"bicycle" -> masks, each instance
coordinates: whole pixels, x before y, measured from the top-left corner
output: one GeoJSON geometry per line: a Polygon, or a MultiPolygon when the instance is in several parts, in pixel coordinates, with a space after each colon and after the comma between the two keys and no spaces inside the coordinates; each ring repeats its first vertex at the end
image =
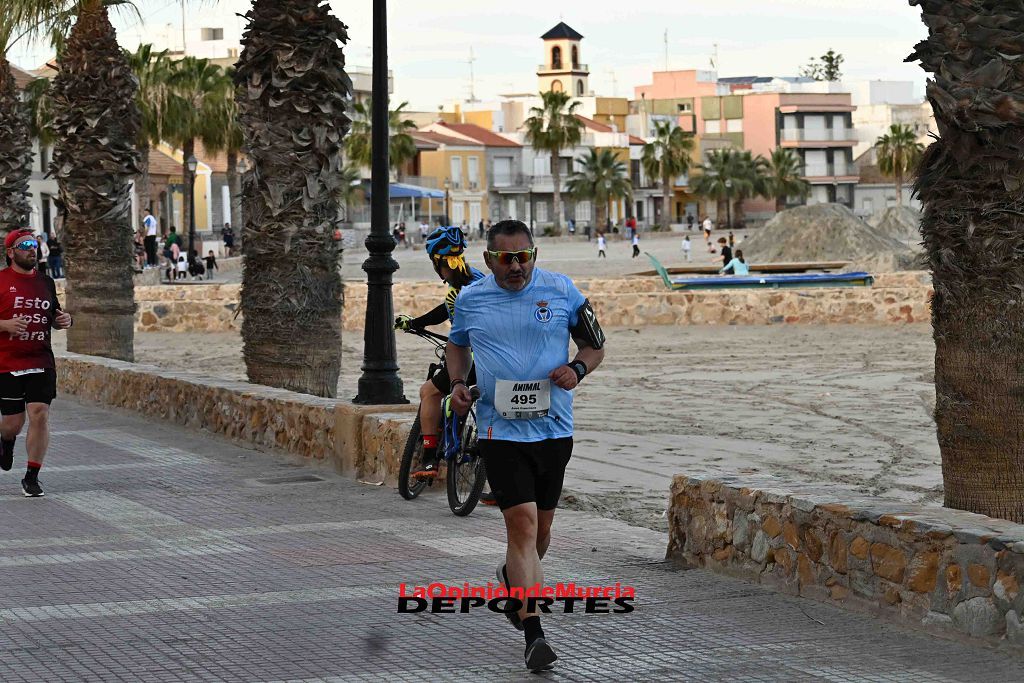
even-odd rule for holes
{"type": "MultiPolygon", "coordinates": [[[[479,501],[486,479],[485,467],[477,446],[478,438],[475,409],[475,402],[480,396],[479,389],[475,386],[470,388],[473,400],[466,418],[457,418],[446,403],[444,410],[444,428],[439,436],[438,453],[446,464],[446,485],[449,507],[456,516],[467,516],[474,510],[479,501]]],[[[432,486],[434,479],[415,479],[410,476],[422,462],[423,449],[422,445],[420,415],[418,411],[403,452],[398,481],[399,492],[405,500],[413,500],[428,486],[432,486]]],[[[438,362],[430,364],[427,376],[428,382],[438,372],[445,367],[444,348],[448,340],[446,336],[422,329],[410,329],[405,331],[425,339],[434,345],[438,362]]]]}

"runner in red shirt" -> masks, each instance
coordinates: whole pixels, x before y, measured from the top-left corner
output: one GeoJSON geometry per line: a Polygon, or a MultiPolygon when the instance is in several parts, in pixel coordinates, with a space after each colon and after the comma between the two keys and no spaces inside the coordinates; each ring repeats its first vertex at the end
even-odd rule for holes
{"type": "Polygon", "coordinates": [[[55,364],[50,342],[51,328],[66,329],[72,325],[71,315],[61,310],[53,279],[36,270],[38,242],[29,229],[12,230],[4,240],[8,267],[0,271],[0,420],[0,469],[6,471],[12,469],[15,440],[25,424],[27,406],[29,425],[26,448],[28,456],[27,470],[21,484],[25,497],[37,497],[44,495],[38,479],[49,441],[48,420],[49,405],[56,395],[55,364]]]}

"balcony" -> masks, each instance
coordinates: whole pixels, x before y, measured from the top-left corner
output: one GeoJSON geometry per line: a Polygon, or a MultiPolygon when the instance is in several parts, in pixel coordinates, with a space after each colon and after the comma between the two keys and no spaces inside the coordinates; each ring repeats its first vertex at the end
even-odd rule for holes
{"type": "Polygon", "coordinates": [[[801,176],[813,182],[819,179],[826,180],[831,182],[835,179],[847,179],[852,178],[856,180],[860,177],[852,164],[848,164],[844,162],[834,163],[805,165],[801,167],[801,176]]]}
{"type": "Polygon", "coordinates": [[[550,66],[546,64],[542,64],[538,65],[537,72],[538,74],[551,73],[558,73],[567,71],[580,72],[589,72],[589,65],[587,64],[580,63],[570,66],[563,61],[563,64],[558,66],[550,66]]]}
{"type": "Polygon", "coordinates": [[[856,141],[856,131],[852,128],[831,128],[823,129],[783,128],[780,132],[780,139],[784,146],[814,146],[813,144],[801,145],[801,143],[840,143],[853,145],[856,141]]]}

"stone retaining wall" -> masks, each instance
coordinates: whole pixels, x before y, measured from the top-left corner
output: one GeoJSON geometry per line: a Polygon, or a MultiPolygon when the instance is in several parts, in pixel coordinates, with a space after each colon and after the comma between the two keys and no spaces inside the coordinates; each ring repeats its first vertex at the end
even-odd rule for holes
{"type": "MultiPolygon", "coordinates": [[[[874,287],[759,290],[705,290],[689,292],[668,292],[659,278],[628,278],[605,280],[580,280],[577,284],[591,300],[603,324],[608,327],[656,325],[821,323],[899,323],[928,321],[931,290],[928,273],[895,273],[878,276],[874,287]]],[[[213,284],[209,285],[170,285],[135,288],[138,305],[136,329],[140,331],[191,332],[224,332],[240,330],[241,316],[237,314],[240,284],[213,284]]],[[[398,282],[393,289],[395,312],[421,313],[436,305],[444,294],[440,282],[398,282]]],[[[345,330],[362,330],[365,321],[366,285],[350,283],[346,285],[343,321],[345,330]]]]}
{"type": "Polygon", "coordinates": [[[416,406],[358,406],[346,401],[328,399],[237,381],[222,380],[188,372],[174,372],[159,368],[96,357],[65,353],[57,361],[58,391],[92,403],[131,410],[149,417],[215,433],[247,446],[275,449],[299,456],[333,463],[338,470],[354,477],[395,484],[402,448],[415,415],[416,406]]]}
{"type": "Polygon", "coordinates": [[[770,477],[699,479],[676,475],[671,488],[669,558],[684,566],[701,567],[771,586],[779,590],[844,607],[865,610],[913,625],[1016,647],[1024,647],[1024,592],[1024,525],[950,509],[916,506],[893,500],[861,497],[841,489],[785,486],[770,477]]]}

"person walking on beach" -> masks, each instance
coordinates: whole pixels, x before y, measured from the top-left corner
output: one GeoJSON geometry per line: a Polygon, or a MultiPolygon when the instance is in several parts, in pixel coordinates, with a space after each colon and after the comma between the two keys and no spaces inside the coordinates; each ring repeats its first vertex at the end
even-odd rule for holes
{"type": "Polygon", "coordinates": [[[688,212],[687,217],[687,226],[688,230],[692,231],[693,229],[694,219],[694,215],[688,212]]]}
{"type": "Polygon", "coordinates": [[[219,269],[217,264],[216,257],[213,250],[209,250],[208,254],[205,259],[206,265],[206,280],[213,280],[213,272],[215,269],[219,269]]]}
{"type": "MultiPolygon", "coordinates": [[[[537,249],[530,229],[521,221],[509,220],[496,223],[488,235],[485,262],[493,274],[463,288],[455,303],[456,313],[445,352],[451,383],[452,407],[460,417],[467,414],[473,402],[466,380],[471,364],[475,362],[480,398],[476,405],[480,449],[488,479],[504,519],[508,539],[505,560],[497,567],[496,576],[506,587],[527,591],[542,590],[544,575],[541,562],[550,543],[552,526],[573,444],[573,390],[603,361],[605,338],[591,305],[568,276],[536,268],[537,249]],[[572,361],[567,354],[571,338],[578,350],[572,361]]],[[[537,605],[527,599],[517,612],[505,614],[514,627],[525,632],[525,666],[533,672],[551,668],[558,657],[546,639],[537,605]]]]}
{"type": "Polygon", "coordinates": [[[605,236],[603,232],[597,232],[598,258],[607,258],[606,253],[606,240],[605,236]]]}
{"type": "Polygon", "coordinates": [[[706,242],[710,248],[711,245],[711,237],[713,226],[713,224],[709,216],[705,216],[702,226],[705,236],[706,242]]]}
{"type": "Polygon", "coordinates": [[[682,243],[682,250],[684,255],[684,259],[687,263],[691,261],[691,243],[689,234],[684,236],[682,243]]]}
{"type": "Polygon", "coordinates": [[[48,418],[50,405],[56,394],[55,362],[51,347],[51,329],[68,329],[73,323],[71,315],[61,309],[53,279],[37,271],[38,242],[27,228],[10,231],[4,241],[9,266],[0,272],[0,416],[0,470],[8,471],[12,468],[15,442],[25,424],[27,409],[29,426],[26,447],[28,458],[26,473],[21,482],[23,494],[27,497],[42,497],[44,493],[38,479],[49,442],[48,418]]]}
{"type": "Polygon", "coordinates": [[[723,269],[729,269],[729,264],[732,261],[733,255],[732,249],[727,244],[726,238],[723,237],[718,240],[720,246],[723,265],[723,269]]]}
{"type": "Polygon", "coordinates": [[[632,237],[632,250],[633,248],[632,258],[636,258],[640,255],[639,240],[639,236],[634,227],[632,237]]]}

